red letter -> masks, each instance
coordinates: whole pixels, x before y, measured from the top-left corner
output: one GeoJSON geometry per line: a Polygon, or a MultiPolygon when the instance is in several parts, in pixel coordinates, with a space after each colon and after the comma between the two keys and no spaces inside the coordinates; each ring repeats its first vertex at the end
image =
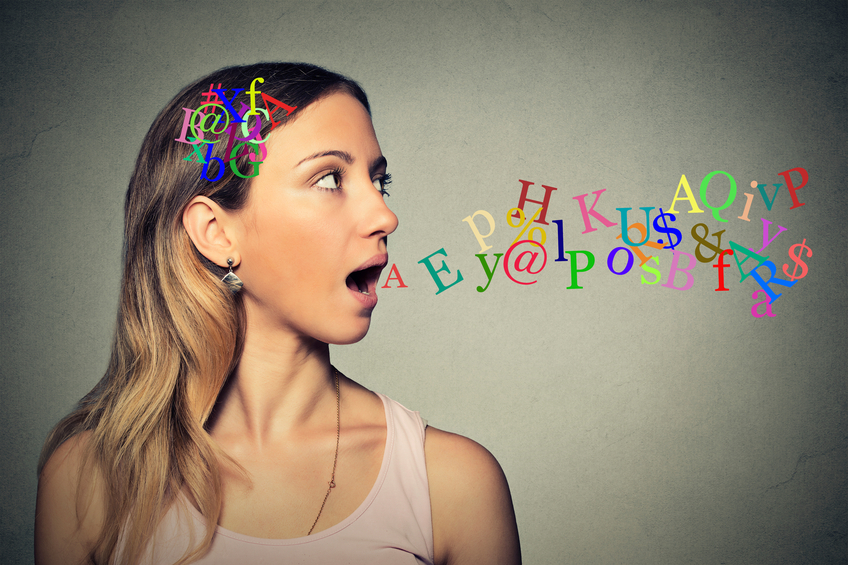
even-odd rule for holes
{"type": "Polygon", "coordinates": [[[409,285],[405,285],[401,277],[394,262],[390,270],[389,275],[385,283],[381,288],[391,288],[388,283],[392,280],[396,280],[399,284],[396,288],[407,288],[409,285]]]}
{"type": "Polygon", "coordinates": [[[273,115],[274,111],[280,108],[283,108],[287,110],[286,116],[292,113],[297,107],[291,107],[279,101],[274,98],[267,95],[263,92],[260,92],[261,96],[263,100],[270,119],[273,125],[272,130],[280,124],[280,122],[274,120],[273,115]],[[273,111],[270,108],[268,104],[269,100],[275,104],[275,107],[273,111]]]}
{"type": "Polygon", "coordinates": [[[725,254],[729,255],[733,255],[734,251],[731,249],[727,249],[722,251],[719,255],[717,263],[713,267],[718,269],[718,278],[719,288],[715,289],[715,291],[728,291],[729,289],[724,286],[724,269],[730,265],[724,263],[723,258],[725,254]]]}
{"type": "Polygon", "coordinates": [[[805,169],[798,167],[779,173],[786,181],[787,187],[790,192],[793,204],[789,210],[805,205],[805,203],[799,203],[796,193],[797,190],[804,187],[807,183],[808,179],[808,174],[805,169]],[[801,184],[797,187],[794,186],[790,173],[794,171],[799,172],[801,176],[801,184]]]}
{"type": "MultiPolygon", "coordinates": [[[[542,186],[546,191],[543,201],[532,200],[527,198],[528,188],[533,185],[533,183],[519,179],[522,184],[522,189],[519,201],[518,208],[523,211],[527,201],[542,205],[541,216],[534,221],[545,225],[550,225],[545,220],[546,213],[552,192],[558,189],[550,186],[542,185],[542,186]]],[[[511,217],[516,218],[520,218],[519,214],[517,212],[511,217]]]]}

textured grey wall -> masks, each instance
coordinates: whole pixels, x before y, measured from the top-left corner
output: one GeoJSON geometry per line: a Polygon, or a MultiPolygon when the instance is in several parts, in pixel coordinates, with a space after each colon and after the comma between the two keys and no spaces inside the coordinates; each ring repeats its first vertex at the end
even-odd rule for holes
{"type": "MultiPolygon", "coordinates": [[[[2,4],[2,106],[0,258],[9,284],[0,298],[0,486],[0,563],[30,563],[37,455],[46,432],[97,381],[106,363],[118,289],[122,198],[138,146],[155,113],[187,82],[220,66],[271,59],[309,61],[359,79],[372,99],[376,130],[396,181],[389,202],[401,220],[389,250],[408,288],[383,290],[369,337],[356,346],[334,348],[334,361],[350,376],[419,410],[432,424],[476,438],[499,458],[511,482],[526,564],[661,563],[846,563],[846,201],[846,2],[515,1],[361,2],[44,2],[5,0],[2,4]],[[605,188],[597,211],[618,222],[616,208],[648,206],[668,208],[683,173],[696,193],[702,179],[713,170],[728,171],[739,185],[723,224],[678,203],[683,252],[695,253],[690,227],[699,222],[756,251],[761,245],[762,217],[787,228],[765,251],[780,269],[792,244],[807,240],[809,273],[772,305],[775,317],[752,317],[756,282],[727,270],[729,292],[717,292],[716,268],[699,263],[687,292],[640,283],[640,268],[616,277],[605,264],[620,226],[585,234],[576,196],[605,188]],[[490,253],[504,252],[519,231],[506,226],[505,212],[518,204],[521,179],[554,187],[547,220],[562,219],[565,250],[591,250],[597,265],[579,278],[583,290],[570,289],[569,262],[557,262],[556,226],[547,226],[549,262],[532,287],[511,283],[500,266],[485,294],[478,244],[463,218],[483,208],[497,220],[490,253]],[[810,181],[797,194],[805,206],[793,210],[785,186],[769,212],[751,182],[780,183],[779,171],[805,167],[810,181]],[[440,294],[419,260],[441,248],[466,280],[440,294]],[[741,220],[746,192],[754,194],[749,223],[741,220]]],[[[710,184],[709,200],[720,204],[728,190],[718,178],[710,184]]],[[[655,251],[666,283],[670,252],[655,251]]]]}

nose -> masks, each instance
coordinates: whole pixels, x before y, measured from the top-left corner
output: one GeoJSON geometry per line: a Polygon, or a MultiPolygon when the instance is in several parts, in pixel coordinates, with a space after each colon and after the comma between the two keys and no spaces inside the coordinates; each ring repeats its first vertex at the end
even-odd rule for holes
{"type": "Polygon", "coordinates": [[[394,232],[398,226],[398,221],[397,217],[389,208],[385,201],[385,197],[370,184],[365,190],[367,197],[366,215],[364,216],[363,233],[364,237],[372,237],[376,236],[380,238],[385,237],[394,232]]]}

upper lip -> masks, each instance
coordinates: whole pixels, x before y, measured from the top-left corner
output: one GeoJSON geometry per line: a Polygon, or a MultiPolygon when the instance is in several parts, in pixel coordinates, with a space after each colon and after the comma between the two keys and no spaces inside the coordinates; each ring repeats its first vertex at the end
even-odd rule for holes
{"type": "Polygon", "coordinates": [[[369,268],[378,267],[381,269],[387,265],[388,259],[388,253],[381,253],[383,254],[378,254],[372,257],[366,261],[353,271],[350,273],[361,271],[369,268]]]}
{"type": "Polygon", "coordinates": [[[362,293],[369,294],[373,293],[382,270],[386,265],[388,260],[388,256],[385,252],[373,256],[362,264],[348,275],[345,280],[345,284],[352,290],[357,290],[362,293]]]}

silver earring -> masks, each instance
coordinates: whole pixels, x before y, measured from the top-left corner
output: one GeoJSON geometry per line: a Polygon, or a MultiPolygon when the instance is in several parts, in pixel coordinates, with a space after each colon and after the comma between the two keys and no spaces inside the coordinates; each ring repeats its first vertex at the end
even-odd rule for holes
{"type": "Polygon", "coordinates": [[[221,279],[228,287],[233,294],[237,294],[241,290],[243,283],[239,277],[234,273],[232,268],[234,260],[228,257],[227,262],[229,268],[229,272],[221,279]]]}

